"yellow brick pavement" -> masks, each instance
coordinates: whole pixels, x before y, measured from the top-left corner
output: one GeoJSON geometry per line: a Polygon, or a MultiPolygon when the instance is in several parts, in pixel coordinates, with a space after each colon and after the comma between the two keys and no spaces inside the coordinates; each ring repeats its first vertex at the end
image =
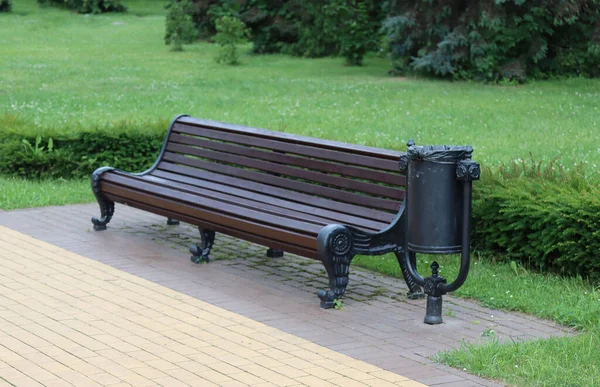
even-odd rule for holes
{"type": "Polygon", "coordinates": [[[166,386],[170,387],[185,386],[390,386],[419,387],[424,385],[397,374],[389,372],[247,318],[17,232],[0,225],[0,386],[166,386]]]}

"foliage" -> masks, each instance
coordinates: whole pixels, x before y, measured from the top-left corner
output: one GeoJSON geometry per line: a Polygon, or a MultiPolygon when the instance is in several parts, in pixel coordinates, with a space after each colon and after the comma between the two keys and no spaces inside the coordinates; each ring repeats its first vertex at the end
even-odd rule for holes
{"type": "Polygon", "coordinates": [[[196,39],[198,34],[191,17],[190,12],[192,5],[189,0],[184,0],[180,1],[174,0],[168,5],[168,13],[166,19],[166,30],[164,40],[167,45],[172,45],[172,51],[183,51],[183,43],[191,43],[196,39]]]}
{"type": "Polygon", "coordinates": [[[5,12],[10,12],[12,8],[11,0],[0,0],[0,13],[5,12]]]}
{"type": "Polygon", "coordinates": [[[331,0],[328,4],[323,7],[322,12],[325,16],[326,24],[333,41],[338,46],[339,54],[346,58],[346,65],[362,65],[364,56],[368,51],[372,51],[376,48],[378,40],[378,35],[376,31],[377,24],[373,23],[369,16],[369,10],[374,8],[373,1],[349,0],[331,0]]]}
{"type": "Polygon", "coordinates": [[[52,6],[64,8],[76,11],[76,12],[85,14],[92,13],[117,12],[124,12],[128,9],[122,4],[121,0],[37,0],[39,5],[48,6],[52,6]]]}
{"type": "Polygon", "coordinates": [[[156,157],[163,141],[164,131],[154,131],[142,132],[138,130],[124,130],[127,126],[107,130],[90,130],[72,133],[58,133],[52,137],[44,137],[40,135],[22,135],[18,133],[3,133],[0,145],[0,174],[32,179],[59,178],[75,178],[87,176],[95,169],[101,166],[108,165],[129,171],[141,171],[147,169],[152,163],[156,157]]]}
{"type": "Polygon", "coordinates": [[[503,167],[496,173],[488,170],[486,178],[476,184],[473,208],[473,241],[476,246],[486,251],[501,252],[505,258],[519,260],[532,267],[546,271],[556,271],[564,274],[589,276],[600,278],[600,261],[596,258],[600,247],[600,187],[597,182],[584,177],[582,168],[568,171],[552,162],[544,168],[541,163],[532,160],[515,163],[511,168],[503,167]]]}
{"type": "Polygon", "coordinates": [[[231,16],[223,16],[216,21],[216,27],[217,33],[213,39],[220,47],[216,60],[218,63],[222,63],[230,65],[235,65],[239,63],[239,59],[237,49],[237,45],[246,42],[249,32],[249,31],[244,24],[239,18],[231,16]]]}
{"type": "Polygon", "coordinates": [[[516,0],[475,1],[421,0],[417,1],[393,0],[391,4],[391,16],[383,24],[382,31],[387,37],[396,72],[414,70],[437,76],[458,79],[474,79],[489,80],[510,79],[523,82],[527,77],[544,77],[553,75],[600,76],[600,0],[552,0],[548,1],[516,0]]]}
{"type": "Polygon", "coordinates": [[[376,49],[379,41],[379,26],[385,15],[385,3],[374,0],[241,0],[216,1],[212,0],[195,0],[194,19],[200,31],[209,35],[214,34],[216,20],[223,16],[238,16],[251,29],[254,53],[274,53],[281,52],[299,56],[320,57],[331,55],[343,55],[347,60],[347,64],[360,65],[365,53],[376,49]]]}

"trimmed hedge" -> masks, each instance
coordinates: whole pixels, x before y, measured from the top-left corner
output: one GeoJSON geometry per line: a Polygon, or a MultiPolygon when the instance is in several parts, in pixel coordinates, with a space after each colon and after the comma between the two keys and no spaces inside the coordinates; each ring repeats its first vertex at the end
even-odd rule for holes
{"type": "Polygon", "coordinates": [[[108,165],[128,171],[142,171],[148,168],[157,157],[168,127],[168,122],[159,122],[148,125],[123,122],[111,127],[107,127],[63,133],[57,133],[50,130],[41,135],[31,134],[20,134],[15,131],[0,133],[0,174],[14,175],[26,178],[70,178],[88,176],[98,167],[108,165]]]}
{"type": "Polygon", "coordinates": [[[485,171],[483,179],[474,185],[473,220],[473,242],[476,247],[486,252],[499,253],[507,259],[520,261],[528,266],[539,270],[557,272],[563,274],[598,278],[600,274],[600,259],[597,254],[600,249],[600,184],[585,178],[581,168],[574,171],[568,171],[552,162],[546,168],[542,168],[540,163],[522,161],[520,165],[515,165],[510,168],[502,167],[499,172],[485,171]]]}
{"type": "MultiPolygon", "coordinates": [[[[523,262],[528,267],[570,275],[600,278],[600,184],[583,177],[583,170],[567,171],[552,161],[545,169],[538,163],[531,161],[493,171],[486,170],[481,181],[474,183],[473,222],[473,246],[484,253],[492,253],[495,258],[502,257],[523,262]]],[[[58,134],[47,131],[43,136],[32,134],[23,136],[15,131],[0,133],[0,174],[15,175],[27,178],[68,178],[89,176],[96,167],[108,165],[129,171],[142,171],[148,168],[156,158],[163,142],[168,122],[158,122],[150,125],[121,123],[116,126],[58,134]]]]}

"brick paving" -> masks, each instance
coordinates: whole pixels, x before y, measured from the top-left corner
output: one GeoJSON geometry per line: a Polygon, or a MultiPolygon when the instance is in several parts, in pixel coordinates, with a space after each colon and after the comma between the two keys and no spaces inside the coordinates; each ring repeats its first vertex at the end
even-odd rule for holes
{"type": "MultiPolygon", "coordinates": [[[[436,363],[430,357],[438,352],[458,347],[462,341],[481,342],[490,339],[481,335],[485,331],[493,328],[499,340],[522,340],[569,335],[569,331],[551,322],[540,320],[526,315],[489,310],[475,303],[450,297],[445,297],[444,310],[453,312],[444,316],[444,325],[429,326],[422,323],[426,300],[407,301],[404,296],[407,289],[402,281],[354,268],[342,310],[323,310],[319,308],[315,290],[327,287],[327,280],[322,265],[318,262],[286,254],[284,258],[266,258],[264,248],[218,234],[210,265],[194,265],[189,260],[188,245],[199,240],[198,232],[190,225],[166,226],[164,218],[118,205],[108,231],[92,232],[90,218],[97,213],[97,205],[71,205],[0,213],[0,224],[175,291],[190,297],[243,316],[309,342],[398,375],[432,386],[496,386],[500,385],[436,363]]],[[[344,374],[351,377],[352,369],[344,374]]]]}
{"type": "Polygon", "coordinates": [[[0,378],[15,386],[71,385],[78,386],[221,386],[298,386],[303,385],[346,386],[357,383],[372,386],[424,387],[420,383],[334,351],[223,309],[6,228],[0,226],[0,295],[3,307],[0,314],[0,378]]]}

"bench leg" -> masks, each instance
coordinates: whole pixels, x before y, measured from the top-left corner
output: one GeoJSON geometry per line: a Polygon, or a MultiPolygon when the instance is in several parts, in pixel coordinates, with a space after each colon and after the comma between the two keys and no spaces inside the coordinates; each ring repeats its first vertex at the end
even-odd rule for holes
{"type": "MultiPolygon", "coordinates": [[[[422,288],[415,282],[413,277],[410,275],[402,257],[403,252],[400,250],[394,250],[395,254],[399,263],[406,283],[410,291],[407,294],[407,298],[412,299],[421,299],[425,297],[422,288]]],[[[410,264],[414,267],[416,267],[416,254],[411,252],[410,257],[410,264]]]]}
{"type": "Polygon", "coordinates": [[[348,229],[342,226],[333,225],[325,227],[318,236],[318,249],[320,253],[323,264],[327,272],[329,278],[330,290],[319,290],[318,295],[321,301],[320,305],[323,309],[335,308],[335,301],[343,296],[349,280],[349,269],[351,261],[355,255],[352,249],[352,237],[348,229]]]}
{"type": "Polygon", "coordinates": [[[201,237],[201,243],[190,246],[190,252],[192,255],[190,259],[194,263],[206,262],[207,264],[209,261],[209,257],[210,251],[213,246],[215,238],[215,231],[211,230],[206,230],[199,228],[200,233],[201,237]]]}
{"type": "Polygon", "coordinates": [[[170,218],[168,218],[167,221],[167,225],[178,225],[181,223],[178,220],[170,218]]]}
{"type": "Polygon", "coordinates": [[[274,248],[269,248],[267,251],[266,255],[271,258],[278,258],[283,257],[284,253],[282,250],[272,249],[274,248]]]}
{"type": "Polygon", "coordinates": [[[101,214],[100,218],[92,217],[93,228],[95,231],[99,231],[106,230],[106,226],[110,221],[114,213],[114,202],[109,200],[104,197],[100,191],[100,176],[102,173],[114,169],[109,167],[103,167],[98,169],[93,172],[91,180],[92,190],[100,208],[101,214]]]}

